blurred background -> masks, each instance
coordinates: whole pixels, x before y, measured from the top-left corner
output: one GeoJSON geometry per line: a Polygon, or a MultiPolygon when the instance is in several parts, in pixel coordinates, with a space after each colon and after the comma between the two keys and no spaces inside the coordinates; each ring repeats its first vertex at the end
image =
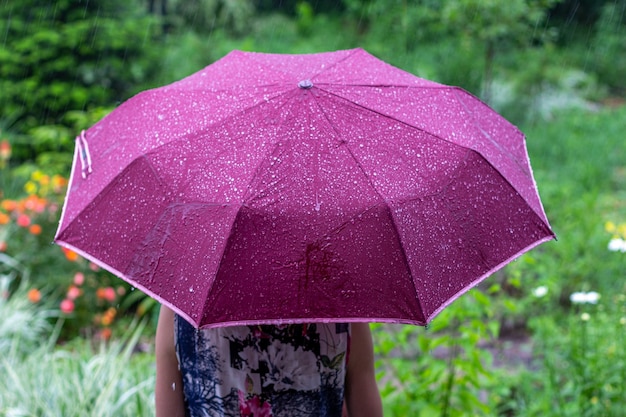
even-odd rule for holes
{"type": "Polygon", "coordinates": [[[193,73],[235,49],[279,53],[308,53],[360,47],[389,63],[424,78],[464,88],[496,109],[524,131],[541,197],[558,238],[521,257],[449,307],[427,328],[373,324],[379,381],[387,416],[622,416],[626,407],[626,282],[626,22],[626,0],[295,0],[4,0],[0,2],[0,353],[0,416],[132,416],[153,415],[154,351],[152,342],[158,304],[81,257],[51,244],[60,214],[76,136],[137,92],[164,85],[193,73]]]}

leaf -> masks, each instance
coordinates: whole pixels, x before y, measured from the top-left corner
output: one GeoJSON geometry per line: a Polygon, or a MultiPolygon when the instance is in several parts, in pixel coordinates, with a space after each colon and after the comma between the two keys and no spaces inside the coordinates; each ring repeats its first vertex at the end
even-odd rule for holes
{"type": "Polygon", "coordinates": [[[321,355],[320,359],[323,365],[328,368],[335,369],[339,369],[341,364],[343,363],[343,360],[345,356],[345,352],[342,352],[337,355],[331,360],[327,355],[321,355]]]}

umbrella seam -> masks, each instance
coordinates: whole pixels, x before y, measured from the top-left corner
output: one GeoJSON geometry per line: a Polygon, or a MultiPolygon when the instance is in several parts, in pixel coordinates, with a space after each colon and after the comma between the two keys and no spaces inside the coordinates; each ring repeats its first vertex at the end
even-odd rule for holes
{"type": "MultiPolygon", "coordinates": [[[[529,177],[529,173],[524,166],[520,165],[518,158],[514,157],[513,154],[504,148],[488,133],[480,125],[474,115],[474,113],[459,96],[459,90],[471,96],[471,94],[457,87],[452,87],[451,89],[454,96],[458,103],[465,109],[467,114],[469,115],[473,125],[500,151],[508,156],[520,169],[524,173],[526,177],[529,177]]],[[[525,138],[525,135],[518,128],[511,124],[520,135],[525,138]]],[[[479,99],[474,97],[479,103],[486,107],[491,108],[479,99]]]]}
{"type": "MultiPolygon", "coordinates": [[[[246,202],[248,202],[250,197],[249,193],[252,185],[255,181],[260,171],[263,164],[269,156],[274,155],[275,151],[281,146],[279,145],[285,142],[284,140],[277,140],[272,148],[263,158],[259,158],[259,163],[255,169],[253,174],[251,175],[250,180],[246,185],[247,189],[245,194],[242,200],[242,206],[246,202]]],[[[285,107],[290,101],[289,99],[279,105],[279,109],[285,107]]],[[[277,127],[277,131],[283,127],[282,119],[281,122],[277,127]]],[[[286,94],[290,91],[286,91],[282,94],[286,94]]]]}
{"type": "MultiPolygon", "coordinates": [[[[382,195],[368,175],[360,162],[347,144],[347,142],[342,142],[346,144],[345,148],[352,159],[356,164],[362,174],[370,185],[374,192],[378,195],[382,202],[378,205],[384,205],[389,213],[396,237],[397,237],[401,251],[403,260],[412,278],[413,278],[413,272],[408,261],[408,258],[395,219],[390,207],[390,201],[382,195]]],[[[321,107],[316,99],[315,101],[328,124],[333,128],[339,138],[343,137],[331,122],[327,114],[322,106],[321,107]]],[[[413,286],[415,293],[415,299],[423,316],[425,316],[414,280],[413,282],[413,286]]],[[[370,210],[373,207],[371,207],[363,212],[370,210]]]]}
{"type": "MultiPolygon", "coordinates": [[[[253,209],[246,204],[249,198],[249,192],[251,188],[251,184],[253,184],[259,173],[263,164],[267,159],[271,155],[279,148],[279,144],[283,142],[279,140],[274,145],[271,150],[263,158],[259,158],[259,163],[250,177],[250,181],[246,185],[246,192],[243,196],[238,208],[237,213],[232,222],[229,230],[232,230],[232,225],[234,225],[241,213],[241,209],[244,207],[248,209],[253,209]]],[[[232,236],[230,233],[223,248],[215,275],[213,285],[216,282],[222,261],[224,258],[232,236]]],[[[209,300],[208,295],[212,287],[212,286],[207,289],[207,291],[202,311],[205,311],[209,300]]],[[[268,103],[266,102],[262,102],[247,108],[244,110],[249,110],[253,108],[268,103]]],[[[277,95],[276,97],[289,94],[293,89],[289,89],[277,95]]],[[[289,99],[280,104],[279,108],[282,108],[288,104],[290,100],[289,99]]],[[[229,118],[222,120],[223,123],[234,117],[234,114],[229,116],[229,118]]],[[[221,288],[216,295],[218,295],[226,288],[221,288]]],[[[282,127],[282,123],[278,125],[277,130],[282,127]]],[[[203,320],[201,316],[200,321],[203,320]]]]}
{"type": "MultiPolygon", "coordinates": [[[[489,161],[479,150],[461,145],[450,140],[442,137],[433,133],[392,116],[353,101],[336,93],[319,88],[328,94],[350,103],[361,108],[372,112],[389,119],[425,133],[430,136],[464,149],[473,151],[480,155],[500,176],[504,178],[507,183],[526,201],[526,200],[519,192],[515,186],[497,169],[489,161]]],[[[532,179],[535,184],[534,178],[520,165],[518,160],[512,156],[509,152],[504,149],[476,123],[476,119],[473,114],[465,104],[458,96],[458,91],[466,91],[459,87],[449,86],[443,86],[442,89],[449,88],[453,93],[455,98],[466,110],[474,126],[500,150],[508,156],[520,169],[525,176],[532,179]]],[[[542,219],[547,217],[540,201],[540,207],[542,210],[543,216],[535,211],[531,205],[531,208],[540,218],[545,225],[546,222],[542,219]]],[[[427,88],[440,89],[437,87],[409,87],[403,87],[404,88],[427,88]]],[[[519,129],[515,128],[524,139],[525,145],[525,136],[519,129]]],[[[486,104],[479,100],[480,103],[488,107],[486,104]]]]}
{"type": "MultiPolygon", "coordinates": [[[[151,170],[159,181],[159,183],[165,186],[171,190],[171,187],[163,182],[161,177],[157,173],[147,157],[147,154],[143,154],[136,157],[129,162],[124,169],[114,176],[96,195],[96,197],[100,197],[103,193],[107,194],[112,191],[113,185],[119,178],[123,176],[126,171],[134,164],[139,163],[140,160],[144,159],[151,170]]],[[[70,223],[63,227],[63,232],[61,232],[60,227],[55,238],[55,240],[72,225],[78,220],[78,219],[93,202],[93,198],[87,205],[76,214],[70,223]]],[[[89,179],[83,179],[84,182],[89,179]]]]}
{"type": "MultiPolygon", "coordinates": [[[[168,142],[160,145],[151,149],[145,153],[138,156],[135,159],[145,156],[151,155],[159,151],[163,147],[174,144],[181,141],[189,138],[192,136],[197,136],[203,132],[206,132],[220,125],[224,125],[233,119],[240,116],[243,113],[249,110],[268,104],[268,101],[262,101],[231,114],[229,116],[222,119],[206,126],[201,130],[196,131],[183,135],[168,142]]],[[[274,99],[281,95],[285,95],[292,91],[291,89],[284,91],[277,95],[274,99]]]]}
{"type": "MultiPolygon", "coordinates": [[[[226,240],[221,253],[219,260],[216,264],[217,266],[213,280],[212,284],[207,286],[204,297],[204,302],[202,303],[202,307],[200,311],[200,315],[198,321],[200,327],[206,311],[209,304],[209,295],[216,284],[221,267],[223,261],[230,244],[231,240],[233,236],[232,229],[233,231],[233,225],[235,224],[241,213],[241,207],[239,207],[235,216],[233,216],[233,219],[228,228],[229,232],[228,238],[226,240]]],[[[217,299],[220,293],[226,289],[225,285],[222,288],[218,290],[214,297],[212,297],[213,300],[217,299]]]]}
{"type": "MultiPolygon", "coordinates": [[[[352,104],[353,105],[399,123],[422,132],[432,137],[437,139],[465,149],[470,149],[466,147],[431,132],[423,128],[413,125],[408,122],[399,119],[392,115],[390,115],[356,102],[336,93],[320,88],[324,92],[337,98],[352,104]]],[[[404,86],[400,86],[397,88],[418,89],[433,89],[442,90],[448,88],[453,88],[455,87],[444,86],[440,88],[438,87],[424,87],[404,86]]],[[[367,87],[378,88],[381,86],[364,86],[367,87]]]]}

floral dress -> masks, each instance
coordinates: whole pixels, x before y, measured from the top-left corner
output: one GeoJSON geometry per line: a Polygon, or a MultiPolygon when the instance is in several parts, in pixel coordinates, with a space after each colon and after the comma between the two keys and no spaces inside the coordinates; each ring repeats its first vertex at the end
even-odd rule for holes
{"type": "Polygon", "coordinates": [[[238,417],[330,417],[342,415],[343,395],[350,335],[350,325],[344,323],[241,326],[227,327],[198,330],[177,315],[175,322],[176,347],[183,384],[187,415],[191,417],[227,416],[238,417]]]}

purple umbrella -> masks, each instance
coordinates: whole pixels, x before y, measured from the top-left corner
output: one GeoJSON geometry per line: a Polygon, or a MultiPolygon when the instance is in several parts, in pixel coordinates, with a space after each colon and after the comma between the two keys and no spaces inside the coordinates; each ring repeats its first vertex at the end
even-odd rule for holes
{"type": "Polygon", "coordinates": [[[463,90],[422,79],[384,63],[361,49],[304,55],[291,55],[233,52],[199,72],[170,85],[137,94],[77,138],[73,169],[56,242],[95,262],[178,312],[197,327],[239,324],[326,321],[374,321],[425,324],[453,300],[526,251],[554,237],[538,196],[522,133],[485,104],[463,90]]]}

